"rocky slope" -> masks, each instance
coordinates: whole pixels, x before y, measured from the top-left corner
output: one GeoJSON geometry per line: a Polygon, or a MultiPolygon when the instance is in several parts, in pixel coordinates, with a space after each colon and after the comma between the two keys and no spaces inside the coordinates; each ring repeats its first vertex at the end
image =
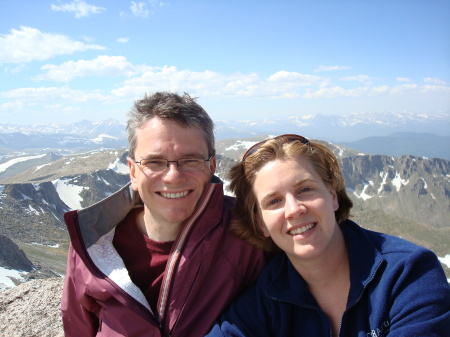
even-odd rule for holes
{"type": "Polygon", "coordinates": [[[23,283],[13,288],[0,293],[0,336],[11,337],[33,336],[46,337],[64,337],[62,326],[60,311],[60,300],[63,282],[63,278],[54,278],[43,280],[35,280],[23,283]]]}

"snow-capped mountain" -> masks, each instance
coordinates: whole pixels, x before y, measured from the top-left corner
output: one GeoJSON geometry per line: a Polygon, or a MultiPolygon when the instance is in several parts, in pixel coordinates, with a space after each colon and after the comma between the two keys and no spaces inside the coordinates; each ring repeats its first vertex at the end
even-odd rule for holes
{"type": "Polygon", "coordinates": [[[108,135],[111,137],[120,138],[126,136],[126,132],[125,123],[119,121],[114,119],[110,119],[99,122],[93,122],[86,120],[79,121],[79,122],[64,124],[51,123],[34,125],[18,125],[7,123],[0,123],[0,134],[6,134],[21,133],[26,135],[29,134],[41,134],[50,135],[61,134],[85,136],[95,138],[103,134],[108,135]]]}
{"type": "MultiPolygon", "coordinates": [[[[28,161],[35,161],[36,165],[20,173],[2,179],[0,185],[0,235],[5,235],[24,247],[33,247],[31,256],[49,269],[63,273],[64,255],[68,242],[67,233],[62,219],[63,213],[70,209],[85,207],[100,200],[114,192],[129,181],[126,148],[114,150],[99,150],[78,154],[70,154],[63,157],[49,157],[47,163],[39,163],[43,158],[28,157],[4,164],[3,168],[13,166],[18,163],[24,164],[28,161]],[[43,252],[36,253],[35,243],[41,245],[47,257],[42,261],[43,252]]],[[[367,228],[396,235],[430,248],[440,256],[444,264],[450,257],[448,247],[450,237],[448,217],[450,181],[449,177],[450,162],[446,160],[409,156],[394,157],[359,153],[345,147],[331,144],[341,161],[349,194],[355,205],[352,214],[354,220],[367,228]]],[[[259,141],[261,136],[241,139],[216,141],[218,174],[226,183],[228,170],[247,148],[259,141]]],[[[446,273],[450,278],[450,269],[446,267],[446,273]]]]}
{"type": "Polygon", "coordinates": [[[326,115],[301,115],[293,116],[286,120],[273,119],[267,120],[216,121],[216,133],[218,139],[251,137],[263,134],[273,134],[294,133],[301,134],[307,137],[325,140],[336,143],[345,142],[351,142],[368,137],[389,135],[393,133],[404,132],[430,133],[441,136],[450,136],[450,114],[418,115],[408,112],[402,113],[357,113],[340,116],[326,115]]]}
{"type": "MultiPolygon", "coordinates": [[[[285,119],[257,120],[242,119],[237,121],[215,120],[216,140],[233,139],[242,139],[252,137],[294,133],[343,145],[365,153],[400,156],[401,155],[410,155],[450,159],[450,146],[443,146],[444,143],[450,145],[450,115],[444,113],[431,115],[404,112],[400,113],[362,113],[339,116],[325,115],[298,115],[285,119]]],[[[36,155],[49,152],[68,153],[75,153],[105,148],[110,149],[125,148],[127,144],[127,135],[125,122],[110,119],[100,122],[82,121],[68,124],[16,125],[0,122],[0,163],[13,158],[19,152],[30,155],[36,155]]]]}
{"type": "MultiPolygon", "coordinates": [[[[406,112],[394,113],[389,112],[383,113],[354,113],[340,116],[334,115],[315,115],[299,114],[286,119],[278,119],[274,113],[274,118],[269,120],[247,119],[229,121],[225,120],[215,120],[216,128],[216,136],[217,140],[231,138],[245,138],[259,135],[272,134],[278,134],[292,132],[302,133],[306,136],[331,141],[352,141],[371,136],[381,136],[396,132],[427,132],[443,136],[450,136],[450,117],[449,113],[431,114],[417,114],[406,112]]],[[[87,137],[91,139],[104,135],[118,139],[126,139],[126,123],[113,119],[109,119],[101,122],[93,122],[85,120],[76,123],[62,124],[51,123],[39,125],[15,125],[8,123],[0,123],[0,134],[7,134],[20,133],[26,135],[38,134],[75,135],[87,137]]]]}

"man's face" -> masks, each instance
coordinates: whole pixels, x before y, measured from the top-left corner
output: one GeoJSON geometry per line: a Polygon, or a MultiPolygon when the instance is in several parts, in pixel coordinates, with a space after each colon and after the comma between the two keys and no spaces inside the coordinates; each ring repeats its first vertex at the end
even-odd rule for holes
{"type": "MultiPolygon", "coordinates": [[[[146,224],[158,228],[168,226],[177,226],[189,217],[193,212],[207,185],[215,171],[216,163],[215,157],[210,161],[205,162],[203,169],[188,172],[184,172],[178,168],[176,163],[170,163],[169,167],[160,172],[153,172],[128,159],[132,188],[138,192],[144,203],[145,215],[146,224]]],[[[207,144],[200,129],[196,128],[185,128],[173,121],[167,121],[157,118],[153,118],[136,131],[136,139],[135,160],[139,161],[143,159],[165,159],[172,161],[184,158],[198,158],[207,159],[209,156],[207,144]]]]}

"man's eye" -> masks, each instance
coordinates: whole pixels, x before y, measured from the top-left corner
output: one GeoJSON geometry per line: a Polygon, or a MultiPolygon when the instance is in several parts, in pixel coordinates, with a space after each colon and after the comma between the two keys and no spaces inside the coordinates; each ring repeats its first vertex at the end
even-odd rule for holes
{"type": "Polygon", "coordinates": [[[180,164],[182,165],[191,166],[195,166],[203,163],[203,160],[193,158],[191,159],[183,159],[179,160],[180,164]]]}
{"type": "Polygon", "coordinates": [[[166,165],[166,161],[162,160],[144,160],[146,161],[142,161],[142,163],[144,166],[153,167],[164,166],[166,165]]]}

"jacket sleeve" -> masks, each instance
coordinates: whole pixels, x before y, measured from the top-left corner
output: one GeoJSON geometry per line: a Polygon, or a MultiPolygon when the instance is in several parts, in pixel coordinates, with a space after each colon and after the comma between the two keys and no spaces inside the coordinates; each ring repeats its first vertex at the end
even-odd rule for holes
{"type": "Polygon", "coordinates": [[[71,245],[70,245],[68,257],[66,273],[63,290],[61,303],[62,319],[64,331],[66,337],[77,336],[95,336],[98,330],[99,325],[99,321],[95,313],[99,310],[98,305],[87,293],[87,283],[90,280],[86,280],[87,270],[80,258],[71,245]]]}
{"type": "Polygon", "coordinates": [[[412,254],[399,273],[392,294],[392,298],[390,314],[390,330],[388,337],[408,337],[412,336],[431,337],[435,337],[448,336],[450,332],[450,287],[447,281],[444,273],[439,261],[434,253],[430,251],[419,250],[421,251],[412,254]]]}
{"type": "Polygon", "coordinates": [[[242,337],[251,336],[266,337],[273,336],[271,326],[270,328],[271,314],[270,303],[264,299],[267,299],[257,284],[255,284],[234,301],[226,311],[221,316],[207,336],[208,337],[242,337]]]}

